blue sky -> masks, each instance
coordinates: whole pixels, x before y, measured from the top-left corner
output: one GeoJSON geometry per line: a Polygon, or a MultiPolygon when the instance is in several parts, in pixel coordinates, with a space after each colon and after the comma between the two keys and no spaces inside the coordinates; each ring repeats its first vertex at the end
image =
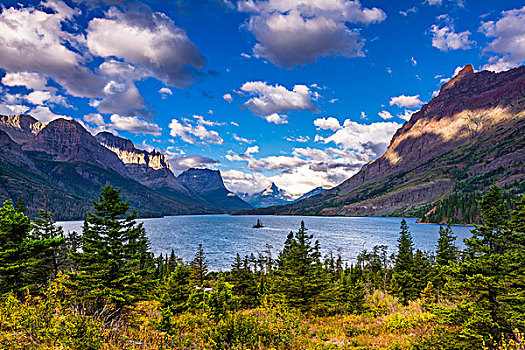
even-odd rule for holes
{"type": "Polygon", "coordinates": [[[0,114],[29,113],[45,123],[62,116],[82,122],[93,134],[106,129],[131,140],[140,148],[160,150],[167,155],[174,171],[178,173],[188,167],[220,168],[228,188],[238,192],[252,192],[260,190],[272,182],[296,195],[319,186],[334,186],[354,174],[363,164],[380,156],[385,150],[393,134],[409,117],[436,94],[443,82],[451,78],[458,68],[470,63],[477,70],[501,71],[521,65],[525,60],[525,9],[523,1],[423,0],[406,1],[294,0],[122,1],[3,1],[0,16],[0,114]]]}

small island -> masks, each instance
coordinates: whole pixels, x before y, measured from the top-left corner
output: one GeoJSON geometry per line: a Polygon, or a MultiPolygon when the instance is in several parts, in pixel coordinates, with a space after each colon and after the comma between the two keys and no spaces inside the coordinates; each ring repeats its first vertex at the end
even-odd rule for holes
{"type": "Polygon", "coordinates": [[[264,226],[260,220],[261,219],[257,219],[257,222],[254,226],[253,224],[253,228],[263,228],[264,226]]]}

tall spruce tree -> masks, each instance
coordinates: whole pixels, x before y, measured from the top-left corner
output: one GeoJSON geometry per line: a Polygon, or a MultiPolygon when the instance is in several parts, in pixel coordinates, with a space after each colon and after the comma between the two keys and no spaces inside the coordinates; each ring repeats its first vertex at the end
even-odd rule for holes
{"type": "Polygon", "coordinates": [[[169,308],[172,313],[179,313],[187,310],[188,306],[187,304],[192,288],[190,284],[190,279],[192,271],[190,266],[181,260],[177,260],[174,270],[167,279],[162,289],[160,301],[163,308],[169,308]]]}
{"type": "Polygon", "coordinates": [[[247,259],[243,261],[237,252],[234,262],[231,266],[230,278],[233,284],[232,293],[239,297],[241,307],[248,308],[255,306],[258,302],[257,298],[258,294],[257,281],[255,276],[249,268],[247,259]]]}
{"type": "Polygon", "coordinates": [[[34,242],[30,239],[31,224],[30,220],[23,212],[15,210],[11,201],[6,201],[0,211],[0,293],[2,294],[11,291],[17,292],[30,284],[32,278],[28,274],[29,269],[37,265],[38,260],[32,257],[32,254],[35,250],[34,242]]]}
{"type": "Polygon", "coordinates": [[[65,248],[66,239],[65,238],[62,227],[56,225],[51,212],[44,210],[39,210],[39,216],[33,219],[33,226],[32,235],[34,239],[42,240],[42,249],[39,255],[40,262],[37,267],[35,267],[38,277],[41,278],[41,284],[46,284],[47,282],[56,278],[59,272],[65,270],[67,259],[67,252],[65,248]]]}
{"type": "Polygon", "coordinates": [[[395,263],[392,274],[392,281],[391,286],[393,294],[397,296],[403,304],[407,304],[411,300],[415,299],[419,296],[419,292],[416,287],[413,272],[414,265],[413,254],[414,244],[407,224],[406,223],[405,219],[402,219],[400,227],[400,232],[398,240],[397,253],[394,258],[395,263]]]}
{"type": "Polygon", "coordinates": [[[453,234],[453,232],[449,224],[444,228],[440,225],[439,232],[439,236],[436,249],[436,264],[440,266],[447,266],[456,261],[458,252],[457,248],[454,244],[456,238],[453,234]]]}
{"type": "Polygon", "coordinates": [[[443,225],[439,227],[439,236],[436,248],[436,253],[434,271],[432,282],[432,290],[438,292],[443,290],[449,276],[449,266],[458,261],[459,255],[459,251],[454,243],[456,239],[449,224],[444,229],[443,225]]]}
{"type": "Polygon", "coordinates": [[[193,284],[202,288],[204,285],[205,280],[208,273],[208,266],[206,260],[206,256],[202,244],[199,244],[198,249],[196,253],[194,258],[190,264],[192,271],[192,280],[193,284]]]}
{"type": "Polygon", "coordinates": [[[452,287],[459,297],[460,302],[456,310],[456,316],[462,327],[458,338],[472,348],[481,348],[484,343],[490,344],[494,340],[501,339],[502,335],[511,335],[514,328],[525,331],[525,244],[523,228],[524,206],[519,205],[517,210],[510,215],[505,202],[502,198],[501,190],[497,187],[493,187],[482,197],[480,204],[483,222],[472,230],[472,238],[465,240],[466,248],[465,260],[457,264],[452,271],[454,275],[452,287]]]}
{"type": "Polygon", "coordinates": [[[302,220],[300,228],[295,234],[292,231],[288,236],[283,250],[278,257],[277,269],[275,271],[274,287],[276,292],[282,294],[291,306],[304,310],[310,310],[314,307],[319,307],[319,296],[321,292],[326,286],[326,277],[323,271],[319,251],[318,242],[312,243],[313,235],[309,235],[303,221],[302,220]]]}
{"type": "MultiPolygon", "coordinates": [[[[20,292],[24,289],[28,289],[32,292],[36,291],[41,287],[47,283],[49,278],[53,277],[53,273],[45,269],[46,264],[63,242],[63,238],[37,234],[40,226],[36,225],[37,231],[32,232],[33,226],[30,220],[23,212],[25,208],[20,200],[16,210],[11,201],[6,201],[0,211],[0,293],[4,293],[9,291],[20,292]]],[[[53,265],[48,267],[53,270],[53,265]]]]}
{"type": "Polygon", "coordinates": [[[127,215],[129,208],[129,203],[122,200],[120,191],[109,185],[103,188],[97,202],[93,201],[94,212],[86,215],[83,226],[82,245],[82,251],[71,254],[78,267],[78,273],[71,274],[72,289],[78,293],[79,298],[93,302],[95,307],[99,307],[108,302],[118,310],[130,305],[141,298],[148,283],[145,279],[146,271],[140,266],[149,245],[143,225],[136,223],[137,212],[127,215]]]}

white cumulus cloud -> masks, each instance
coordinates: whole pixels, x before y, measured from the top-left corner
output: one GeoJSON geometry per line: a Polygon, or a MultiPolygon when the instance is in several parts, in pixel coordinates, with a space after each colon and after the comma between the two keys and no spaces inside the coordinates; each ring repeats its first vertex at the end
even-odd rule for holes
{"type": "MultiPolygon", "coordinates": [[[[244,105],[253,113],[258,116],[264,117],[293,110],[308,110],[314,112],[318,112],[312,101],[312,93],[306,85],[295,85],[291,91],[285,87],[280,85],[269,85],[265,82],[257,81],[253,81],[242,84],[241,91],[256,96],[249,99],[244,105]]],[[[275,116],[271,118],[274,120],[283,119],[275,116]]]]}
{"type": "Polygon", "coordinates": [[[385,120],[387,120],[393,118],[392,114],[388,111],[384,110],[378,113],[379,117],[380,117],[385,120]]]}
{"type": "Polygon", "coordinates": [[[390,106],[396,105],[399,107],[412,108],[421,106],[421,105],[425,103],[419,99],[420,95],[414,95],[410,96],[404,95],[399,95],[401,96],[392,97],[389,102],[390,106]]]}
{"type": "Polygon", "coordinates": [[[488,63],[482,68],[498,72],[521,65],[525,62],[525,6],[520,9],[516,9],[507,11],[503,11],[500,19],[496,21],[483,22],[479,30],[489,38],[494,38],[483,51],[487,52],[492,52],[501,55],[491,57],[488,63]]]}
{"type": "Polygon", "coordinates": [[[325,143],[333,142],[339,145],[346,150],[354,150],[358,152],[368,154],[374,157],[380,156],[386,149],[393,135],[401,125],[394,122],[380,122],[368,124],[362,124],[346,119],[343,125],[343,128],[338,130],[333,134],[328,137],[317,137],[316,139],[325,143]]]}
{"type": "Polygon", "coordinates": [[[326,118],[318,118],[313,121],[314,125],[319,129],[326,130],[330,130],[334,131],[342,128],[342,127],[339,122],[335,117],[330,117],[326,118]]]}
{"type": "Polygon", "coordinates": [[[296,0],[271,0],[267,1],[257,0],[238,1],[238,10],[252,14],[246,26],[254,35],[258,42],[253,49],[255,55],[269,60],[278,66],[291,67],[315,62],[319,57],[332,56],[359,57],[363,55],[363,41],[360,36],[358,28],[349,28],[348,24],[368,24],[380,22],[386,19],[386,13],[378,8],[363,8],[358,0],[333,0],[329,1],[317,0],[310,1],[296,0]]]}
{"type": "Polygon", "coordinates": [[[191,123],[188,119],[183,120],[183,123],[176,119],[172,119],[171,123],[169,124],[170,132],[171,137],[179,137],[185,142],[194,144],[198,139],[204,142],[215,144],[223,144],[223,140],[220,136],[219,133],[213,130],[208,130],[204,125],[200,124],[195,125],[191,123]]]}
{"type": "Polygon", "coordinates": [[[42,90],[46,89],[47,81],[45,77],[38,73],[32,72],[8,72],[2,79],[2,84],[8,86],[23,86],[30,90],[42,90]]]}
{"type": "Polygon", "coordinates": [[[233,100],[233,98],[231,94],[228,93],[223,95],[223,99],[229,103],[231,103],[233,100]]]}
{"type": "Polygon", "coordinates": [[[205,60],[199,50],[189,39],[185,31],[175,25],[171,19],[162,13],[149,11],[145,7],[140,11],[124,13],[115,8],[111,8],[105,12],[105,18],[95,18],[90,21],[87,29],[86,44],[92,54],[102,57],[117,57],[123,59],[127,62],[138,65],[143,69],[147,70],[149,75],[153,76],[168,85],[178,87],[185,87],[194,81],[194,77],[186,67],[190,66],[199,69],[204,68],[205,60]]]}
{"type": "Polygon", "coordinates": [[[471,35],[471,31],[464,31],[457,34],[453,25],[445,26],[440,28],[440,27],[436,25],[432,25],[431,30],[433,34],[432,41],[432,46],[442,51],[459,50],[465,50],[469,49],[474,42],[469,40],[469,36],[471,35]]]}

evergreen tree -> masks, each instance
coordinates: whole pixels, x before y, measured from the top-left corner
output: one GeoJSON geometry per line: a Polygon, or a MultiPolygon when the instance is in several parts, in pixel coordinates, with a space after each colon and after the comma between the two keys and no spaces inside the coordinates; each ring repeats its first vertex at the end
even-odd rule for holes
{"type": "Polygon", "coordinates": [[[524,293],[525,255],[525,248],[524,233],[519,231],[523,224],[523,207],[509,215],[506,204],[498,187],[492,187],[482,198],[480,205],[483,218],[481,225],[476,225],[472,232],[472,238],[464,240],[467,247],[465,261],[457,264],[454,268],[453,290],[460,296],[460,303],[456,311],[457,320],[462,324],[461,338],[474,348],[482,346],[483,342],[491,343],[493,339],[501,339],[502,334],[511,334],[514,328],[525,330],[525,297],[524,293]]]}
{"type": "Polygon", "coordinates": [[[436,264],[440,266],[447,266],[456,261],[458,252],[456,247],[454,244],[456,237],[455,237],[449,224],[445,229],[440,225],[439,231],[439,235],[436,252],[436,264]]]}
{"type": "Polygon", "coordinates": [[[37,265],[38,260],[32,257],[35,247],[34,243],[30,238],[31,223],[29,219],[23,212],[15,210],[11,201],[6,201],[0,211],[0,293],[2,294],[13,290],[17,292],[31,283],[31,276],[28,276],[29,269],[37,265]]]}
{"type": "Polygon", "coordinates": [[[425,253],[418,249],[414,255],[412,273],[413,285],[413,289],[411,292],[411,299],[417,299],[420,295],[421,291],[425,288],[433,276],[433,272],[432,265],[429,258],[427,253],[425,253]]]}
{"type": "Polygon", "coordinates": [[[233,284],[232,293],[239,297],[241,308],[248,308],[256,306],[258,302],[257,298],[258,294],[258,290],[257,281],[254,275],[247,265],[243,261],[237,252],[236,257],[231,269],[230,278],[233,284]]]}
{"type": "Polygon", "coordinates": [[[202,288],[208,272],[208,267],[206,261],[206,257],[203,248],[202,244],[199,244],[198,249],[193,260],[190,265],[192,269],[192,278],[193,284],[202,288]]]}
{"type": "Polygon", "coordinates": [[[84,220],[82,240],[82,251],[73,253],[73,258],[78,266],[78,273],[71,275],[72,289],[78,293],[80,298],[93,302],[95,307],[100,307],[103,303],[108,302],[118,310],[131,304],[140,298],[144,294],[147,283],[144,278],[147,271],[141,268],[141,263],[145,258],[148,247],[148,242],[142,223],[136,224],[137,212],[127,215],[130,203],[122,201],[120,191],[109,185],[103,188],[97,202],[93,201],[94,213],[88,213],[84,220]]]}
{"type": "Polygon", "coordinates": [[[277,293],[282,294],[291,306],[305,310],[311,310],[313,306],[319,307],[319,302],[318,298],[321,292],[326,287],[326,280],[322,268],[318,247],[318,242],[312,243],[313,235],[307,234],[307,230],[303,222],[301,222],[301,228],[294,234],[292,231],[288,236],[283,250],[279,256],[277,268],[275,271],[275,276],[274,287],[277,293]]]}
{"type": "Polygon", "coordinates": [[[400,229],[400,235],[398,239],[397,253],[395,257],[395,263],[392,275],[392,291],[394,295],[398,296],[400,300],[403,304],[407,304],[409,300],[413,300],[419,296],[419,292],[415,284],[413,273],[414,264],[413,261],[413,241],[405,220],[402,218],[400,229]]]}
{"type": "Polygon", "coordinates": [[[190,285],[190,279],[192,271],[189,265],[180,260],[176,264],[174,271],[169,276],[163,288],[161,298],[161,306],[164,308],[168,308],[174,313],[179,313],[185,311],[188,307],[187,303],[192,289],[190,285]]]}
{"type": "Polygon", "coordinates": [[[44,210],[39,210],[39,217],[34,218],[33,225],[32,236],[36,239],[41,240],[42,246],[39,258],[40,261],[37,267],[35,267],[37,275],[42,279],[41,284],[43,285],[57,277],[59,271],[64,270],[67,257],[64,247],[66,241],[63,232],[62,227],[55,225],[52,213],[44,210]]]}
{"type": "Polygon", "coordinates": [[[174,250],[172,249],[169,257],[167,263],[166,267],[167,273],[168,275],[172,273],[175,269],[177,265],[177,259],[174,250]]]}
{"type": "Polygon", "coordinates": [[[63,238],[65,238],[65,242],[62,248],[62,255],[65,256],[64,267],[64,271],[73,272],[78,271],[78,267],[76,263],[73,259],[74,253],[78,252],[82,246],[82,237],[77,232],[73,231],[63,238]]]}
{"type": "Polygon", "coordinates": [[[371,288],[382,289],[386,293],[387,284],[390,278],[390,274],[391,272],[388,266],[387,245],[377,245],[379,246],[374,246],[372,251],[363,250],[357,257],[357,263],[364,280],[367,281],[369,291],[371,288]]]}
{"type": "Polygon", "coordinates": [[[402,219],[400,229],[399,237],[397,241],[398,245],[397,247],[398,251],[395,258],[395,264],[394,269],[400,271],[406,271],[411,270],[413,263],[413,250],[414,246],[411,234],[407,225],[405,219],[402,219]]]}
{"type": "Polygon", "coordinates": [[[217,282],[213,285],[213,291],[207,295],[207,299],[206,303],[209,308],[211,313],[215,318],[216,320],[223,319],[231,311],[235,311],[238,306],[238,299],[233,295],[231,290],[228,285],[224,282],[224,278],[222,274],[218,278],[217,282]]]}

